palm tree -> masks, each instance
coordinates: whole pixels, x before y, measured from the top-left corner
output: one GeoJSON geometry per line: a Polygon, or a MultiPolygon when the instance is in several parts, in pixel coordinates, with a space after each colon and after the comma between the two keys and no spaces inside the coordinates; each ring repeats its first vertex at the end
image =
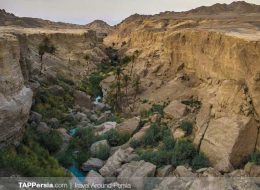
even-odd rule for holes
{"type": "Polygon", "coordinates": [[[141,85],[140,76],[138,75],[134,78],[132,86],[134,90],[134,100],[133,98],[134,102],[133,100],[133,105],[131,110],[133,111],[135,107],[137,95],[139,93],[140,89],[140,83],[141,85]]]}
{"type": "Polygon", "coordinates": [[[121,67],[117,67],[116,70],[116,74],[115,72],[116,78],[116,96],[117,106],[116,106],[120,112],[121,108],[121,79],[122,71],[121,67]]]}
{"type": "Polygon", "coordinates": [[[128,88],[130,77],[126,74],[124,74],[123,79],[125,87],[125,91],[126,105],[128,105],[128,88]]]}
{"type": "Polygon", "coordinates": [[[130,76],[132,76],[133,69],[134,63],[136,59],[139,55],[140,52],[137,50],[136,49],[131,57],[131,62],[132,64],[131,65],[130,76]]]}

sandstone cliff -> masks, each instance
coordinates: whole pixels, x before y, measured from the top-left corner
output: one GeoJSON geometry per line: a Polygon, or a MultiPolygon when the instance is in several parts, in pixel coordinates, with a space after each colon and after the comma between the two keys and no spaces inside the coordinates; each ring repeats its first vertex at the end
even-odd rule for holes
{"type": "MultiPolygon", "coordinates": [[[[153,16],[142,16],[136,15],[132,16],[117,26],[114,32],[105,39],[105,45],[117,48],[122,55],[132,55],[137,50],[141,53],[134,62],[134,73],[140,75],[142,79],[142,92],[139,96],[140,101],[147,100],[154,103],[167,102],[174,100],[196,99],[202,103],[202,107],[196,117],[196,130],[194,136],[194,143],[198,145],[198,148],[208,156],[212,164],[221,171],[229,171],[234,167],[238,167],[242,160],[257,148],[258,131],[260,115],[260,99],[259,82],[260,44],[259,46],[260,34],[259,28],[256,22],[260,20],[259,6],[247,6],[240,2],[229,6],[217,12],[221,15],[192,17],[190,13],[176,13],[168,14],[164,13],[153,16]],[[225,13],[234,9],[238,11],[232,11],[232,15],[225,13]],[[242,12],[246,13],[242,16],[238,14],[242,12]]],[[[140,110],[146,105],[140,104],[140,110]]],[[[211,9],[217,9],[215,4],[211,9]]],[[[126,71],[131,66],[126,66],[126,71]]]]}
{"type": "Polygon", "coordinates": [[[37,88],[37,81],[35,84],[35,79],[39,80],[43,77],[47,77],[51,80],[57,77],[64,77],[72,80],[76,82],[85,77],[95,68],[97,64],[107,57],[104,51],[104,46],[102,45],[103,37],[98,31],[82,29],[64,29],[60,30],[56,29],[30,28],[30,29],[11,27],[1,27],[0,46],[0,130],[0,146],[18,141],[22,134],[23,128],[27,122],[31,107],[33,98],[33,94],[31,89],[37,88]],[[45,53],[41,61],[39,54],[39,45],[45,38],[49,39],[51,43],[55,46],[56,50],[55,54],[45,53]]]}
{"type": "Polygon", "coordinates": [[[27,121],[31,106],[32,102],[32,91],[24,85],[24,80],[21,69],[20,64],[20,48],[18,39],[14,36],[10,35],[1,35],[0,40],[0,127],[1,131],[0,136],[0,145],[1,145],[13,142],[21,137],[23,127],[27,121]]]}

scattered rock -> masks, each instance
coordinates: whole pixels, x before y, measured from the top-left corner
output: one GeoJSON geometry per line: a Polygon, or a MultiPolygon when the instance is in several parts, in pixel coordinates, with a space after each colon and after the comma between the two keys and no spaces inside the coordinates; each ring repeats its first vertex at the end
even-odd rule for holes
{"type": "Polygon", "coordinates": [[[97,185],[106,183],[105,182],[105,178],[100,175],[100,174],[95,171],[92,170],[87,174],[85,182],[91,185],[95,185],[95,184],[97,185]]]}
{"type": "Polygon", "coordinates": [[[157,177],[165,177],[169,175],[173,170],[173,169],[172,165],[168,165],[161,167],[157,169],[156,174],[157,177]]]}
{"type": "Polygon", "coordinates": [[[92,158],[88,159],[85,163],[84,162],[81,168],[84,172],[87,172],[91,170],[96,170],[94,171],[98,170],[103,167],[104,163],[105,162],[97,158],[92,158]]]}
{"type": "Polygon", "coordinates": [[[148,162],[146,162],[142,160],[143,161],[133,161],[122,166],[121,170],[117,179],[120,183],[130,183],[132,186],[133,187],[137,189],[144,189],[145,182],[145,178],[148,177],[152,177],[155,175],[156,167],[156,166],[148,162]]]}
{"type": "Polygon", "coordinates": [[[81,107],[84,107],[88,109],[92,109],[93,105],[92,104],[91,97],[84,92],[77,90],[75,90],[73,95],[74,95],[75,100],[75,104],[81,107]]]}
{"type": "Polygon", "coordinates": [[[58,96],[62,96],[64,94],[64,90],[61,86],[57,85],[53,85],[49,87],[48,88],[48,89],[53,95],[58,96]]]}
{"type": "Polygon", "coordinates": [[[34,123],[39,124],[40,123],[42,119],[42,115],[36,112],[31,111],[30,120],[32,122],[36,122],[34,123]]]}
{"type": "Polygon", "coordinates": [[[221,177],[222,176],[220,172],[215,169],[211,167],[209,168],[208,168],[203,172],[202,176],[205,177],[221,177]]]}
{"type": "Polygon", "coordinates": [[[102,141],[98,141],[91,145],[90,150],[91,150],[91,154],[93,155],[97,155],[100,149],[100,147],[104,147],[103,146],[109,149],[110,149],[110,147],[107,140],[100,140],[102,141]]]}
{"type": "Polygon", "coordinates": [[[135,133],[131,139],[132,140],[138,140],[136,141],[141,140],[142,140],[147,131],[150,127],[149,123],[148,125],[146,125],[140,129],[137,133],[135,133]]]}
{"type": "Polygon", "coordinates": [[[127,133],[131,135],[138,129],[140,122],[140,117],[135,117],[130,119],[129,119],[118,125],[116,127],[117,130],[122,133],[127,133]]]}
{"type": "Polygon", "coordinates": [[[63,140],[63,141],[68,142],[70,141],[72,137],[68,134],[66,129],[64,128],[61,128],[57,129],[57,130],[61,136],[63,140]]]}
{"type": "Polygon", "coordinates": [[[114,177],[118,175],[117,171],[121,166],[121,165],[127,161],[129,156],[133,151],[133,149],[129,147],[130,148],[124,149],[119,149],[108,159],[106,163],[99,171],[100,172],[102,176],[107,177],[114,177]]]}
{"type": "Polygon", "coordinates": [[[196,177],[196,174],[194,173],[192,173],[191,169],[188,169],[184,166],[177,166],[177,167],[174,172],[179,176],[182,177],[196,177]]]}
{"type": "Polygon", "coordinates": [[[105,133],[111,129],[117,128],[116,127],[117,123],[115,122],[106,122],[100,125],[96,126],[95,125],[95,129],[100,136],[101,134],[105,133]]]}
{"type": "Polygon", "coordinates": [[[106,104],[99,102],[94,102],[94,108],[92,108],[96,111],[102,111],[107,108],[106,104]]]}
{"type": "Polygon", "coordinates": [[[228,174],[228,176],[233,177],[249,177],[249,176],[244,170],[240,169],[236,170],[235,170],[228,174]]]}
{"type": "Polygon", "coordinates": [[[52,118],[48,121],[48,125],[52,128],[58,128],[59,126],[59,120],[56,118],[52,118]]]}
{"type": "Polygon", "coordinates": [[[96,122],[98,120],[98,116],[96,114],[92,114],[89,119],[93,122],[96,122]]]}
{"type": "Polygon", "coordinates": [[[249,174],[250,177],[260,177],[260,166],[255,164],[251,162],[250,162],[246,164],[244,168],[244,171],[249,174]]]}
{"type": "Polygon", "coordinates": [[[75,115],[75,117],[78,121],[82,121],[87,120],[87,118],[86,114],[79,112],[75,115]]]}
{"type": "Polygon", "coordinates": [[[49,128],[45,122],[40,122],[37,128],[37,132],[44,134],[49,133],[51,129],[49,128]]]}
{"type": "Polygon", "coordinates": [[[168,117],[173,118],[179,119],[180,118],[186,115],[187,113],[187,106],[176,100],[174,101],[172,101],[168,106],[164,108],[164,112],[168,117]]]}

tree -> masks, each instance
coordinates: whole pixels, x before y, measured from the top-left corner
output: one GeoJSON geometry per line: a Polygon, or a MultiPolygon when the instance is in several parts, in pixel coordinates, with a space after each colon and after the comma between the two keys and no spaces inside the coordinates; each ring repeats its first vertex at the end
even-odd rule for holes
{"type": "Polygon", "coordinates": [[[117,67],[116,70],[116,74],[115,72],[116,76],[116,105],[117,103],[116,107],[118,110],[119,112],[121,109],[121,101],[122,103],[121,98],[122,100],[121,94],[122,96],[121,91],[121,79],[122,71],[121,67],[117,67]]]}
{"type": "Polygon", "coordinates": [[[134,100],[133,98],[134,102],[133,100],[133,105],[131,109],[133,111],[134,110],[137,96],[138,92],[139,94],[140,88],[140,84],[141,84],[140,80],[140,76],[138,75],[136,75],[133,81],[132,86],[134,90],[134,100]]]}
{"type": "Polygon", "coordinates": [[[134,63],[137,57],[139,56],[140,52],[137,50],[136,49],[131,57],[131,62],[132,64],[131,65],[130,76],[132,76],[133,69],[134,63]]]}
{"type": "Polygon", "coordinates": [[[52,44],[51,43],[49,39],[50,38],[45,37],[38,47],[38,53],[40,57],[41,65],[41,67],[40,72],[42,73],[43,66],[43,62],[42,62],[44,54],[47,53],[54,54],[56,51],[56,47],[52,44]]]}
{"type": "Polygon", "coordinates": [[[126,74],[124,74],[123,77],[123,79],[125,87],[125,92],[126,102],[128,105],[128,88],[130,77],[126,74]]]}

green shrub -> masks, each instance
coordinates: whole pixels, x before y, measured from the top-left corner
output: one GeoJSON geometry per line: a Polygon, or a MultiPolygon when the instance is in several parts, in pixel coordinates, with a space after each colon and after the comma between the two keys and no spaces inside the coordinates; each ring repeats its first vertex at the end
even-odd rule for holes
{"type": "Polygon", "coordinates": [[[110,130],[103,135],[103,139],[106,139],[112,147],[113,146],[119,146],[125,143],[130,139],[130,135],[127,133],[121,133],[116,130],[116,129],[112,129],[110,130]]]}
{"type": "Polygon", "coordinates": [[[0,167],[4,169],[8,169],[16,171],[19,174],[26,177],[65,177],[69,175],[65,173],[63,168],[59,166],[58,162],[52,157],[51,157],[47,151],[43,149],[40,145],[34,142],[31,147],[27,147],[27,146],[21,144],[20,146],[16,148],[12,146],[9,146],[8,148],[0,150],[0,167]]]}
{"type": "Polygon", "coordinates": [[[156,146],[161,139],[161,135],[159,125],[157,123],[153,123],[150,128],[149,128],[144,136],[143,142],[144,140],[144,145],[147,145],[156,146]]]}
{"type": "Polygon", "coordinates": [[[67,152],[66,150],[66,152],[58,157],[58,160],[61,165],[65,167],[69,167],[69,166],[73,165],[73,161],[74,159],[72,153],[73,152],[67,152]]]}
{"type": "Polygon", "coordinates": [[[130,146],[135,149],[141,146],[142,146],[143,142],[141,140],[137,140],[133,139],[132,141],[131,139],[130,146]]]}
{"type": "Polygon", "coordinates": [[[166,150],[173,150],[175,145],[175,141],[173,137],[169,135],[170,136],[165,136],[163,139],[163,144],[164,144],[163,148],[166,150]]]}
{"type": "Polygon", "coordinates": [[[76,137],[75,142],[79,146],[86,149],[87,151],[93,143],[97,140],[97,138],[93,129],[91,128],[85,128],[83,129],[79,129],[76,134],[75,139],[76,137]]]}
{"type": "Polygon", "coordinates": [[[181,123],[180,128],[184,131],[185,131],[187,136],[191,134],[193,129],[192,123],[188,121],[185,121],[181,123]]]}
{"type": "Polygon", "coordinates": [[[174,165],[175,166],[189,164],[190,166],[193,159],[196,155],[197,154],[196,150],[191,142],[187,140],[180,140],[182,141],[178,141],[175,145],[172,160],[172,165],[174,165]]]}
{"type": "Polygon", "coordinates": [[[105,145],[101,145],[98,147],[98,151],[97,152],[94,156],[102,160],[107,160],[109,158],[110,154],[110,148],[105,145]]]}
{"type": "Polygon", "coordinates": [[[161,114],[162,116],[164,114],[163,110],[165,106],[164,105],[154,104],[153,106],[152,104],[151,112],[153,113],[157,112],[161,114]]]}
{"type": "Polygon", "coordinates": [[[252,162],[253,162],[258,165],[260,165],[260,152],[254,152],[250,157],[249,161],[252,162]]]}
{"type": "Polygon", "coordinates": [[[57,131],[53,130],[51,132],[47,134],[41,135],[40,140],[42,144],[45,148],[49,150],[50,153],[54,153],[58,151],[60,148],[63,142],[63,140],[59,133],[57,131]]]}
{"type": "Polygon", "coordinates": [[[157,151],[148,150],[146,151],[139,152],[139,158],[140,160],[144,160],[148,162],[150,162],[156,165],[156,166],[160,166],[170,164],[172,156],[173,153],[170,151],[159,150],[157,151]]]}
{"type": "Polygon", "coordinates": [[[193,159],[192,162],[192,168],[197,170],[197,169],[209,167],[209,161],[206,156],[202,153],[197,154],[193,159]]]}
{"type": "Polygon", "coordinates": [[[79,87],[80,90],[85,92],[93,97],[102,96],[102,90],[100,86],[100,82],[104,79],[104,76],[99,72],[93,72],[89,77],[82,80],[79,87]]]}

